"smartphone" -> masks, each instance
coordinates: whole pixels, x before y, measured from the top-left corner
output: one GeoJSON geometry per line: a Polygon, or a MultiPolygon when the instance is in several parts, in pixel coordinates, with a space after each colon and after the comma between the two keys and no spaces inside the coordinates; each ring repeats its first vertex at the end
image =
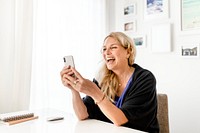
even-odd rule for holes
{"type": "Polygon", "coordinates": [[[73,56],[71,55],[67,55],[69,56],[64,56],[63,58],[65,66],[68,66],[75,67],[74,62],[73,56]]]}
{"type": "MultiPolygon", "coordinates": [[[[68,66],[75,67],[74,62],[73,56],[71,55],[67,55],[69,56],[64,56],[63,58],[65,66],[68,66]]],[[[75,77],[75,74],[70,75],[73,77],[75,77]]]]}

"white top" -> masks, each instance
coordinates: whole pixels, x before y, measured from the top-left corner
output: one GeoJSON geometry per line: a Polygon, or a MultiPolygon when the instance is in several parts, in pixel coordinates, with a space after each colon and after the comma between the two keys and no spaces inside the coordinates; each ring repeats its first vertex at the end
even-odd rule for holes
{"type": "Polygon", "coordinates": [[[145,132],[124,127],[118,127],[110,123],[90,119],[82,121],[78,121],[73,115],[68,113],[56,110],[48,109],[38,111],[34,111],[35,115],[37,115],[40,117],[37,119],[17,124],[11,126],[7,125],[0,124],[0,133],[49,133],[143,133],[145,132]],[[64,117],[64,119],[63,120],[53,121],[46,121],[51,117],[64,117]]]}

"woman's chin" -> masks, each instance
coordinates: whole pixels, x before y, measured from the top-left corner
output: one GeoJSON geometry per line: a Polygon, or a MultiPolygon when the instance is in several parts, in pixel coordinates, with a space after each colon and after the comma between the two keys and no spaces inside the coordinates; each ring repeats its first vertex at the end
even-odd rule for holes
{"type": "Polygon", "coordinates": [[[113,70],[113,65],[107,65],[108,70],[113,70]]]}

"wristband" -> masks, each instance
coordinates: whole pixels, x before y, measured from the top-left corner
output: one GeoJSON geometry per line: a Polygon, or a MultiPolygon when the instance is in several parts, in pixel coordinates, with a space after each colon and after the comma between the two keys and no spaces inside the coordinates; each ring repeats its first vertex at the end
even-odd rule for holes
{"type": "Polygon", "coordinates": [[[99,101],[95,102],[96,105],[100,104],[105,98],[105,95],[103,95],[102,99],[99,101]]]}

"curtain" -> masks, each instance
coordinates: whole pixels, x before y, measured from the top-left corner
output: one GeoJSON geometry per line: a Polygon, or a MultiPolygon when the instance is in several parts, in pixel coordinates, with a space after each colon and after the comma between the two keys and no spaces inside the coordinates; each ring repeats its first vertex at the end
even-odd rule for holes
{"type": "Polygon", "coordinates": [[[25,110],[29,108],[30,96],[30,83],[31,73],[32,39],[32,27],[33,18],[32,5],[32,0],[1,0],[0,3],[0,61],[0,113],[13,112],[11,111],[25,110]]]}
{"type": "Polygon", "coordinates": [[[98,68],[100,60],[101,60],[100,51],[105,35],[105,0],[75,0],[71,1],[67,0],[34,0],[34,4],[33,8],[34,12],[33,35],[33,43],[32,66],[31,89],[31,94],[30,109],[50,108],[54,108],[71,112],[72,111],[71,98],[71,93],[68,89],[62,85],[60,77],[60,70],[64,67],[63,56],[70,55],[74,55],[75,66],[77,70],[81,73],[84,78],[93,79],[98,68]]]}

